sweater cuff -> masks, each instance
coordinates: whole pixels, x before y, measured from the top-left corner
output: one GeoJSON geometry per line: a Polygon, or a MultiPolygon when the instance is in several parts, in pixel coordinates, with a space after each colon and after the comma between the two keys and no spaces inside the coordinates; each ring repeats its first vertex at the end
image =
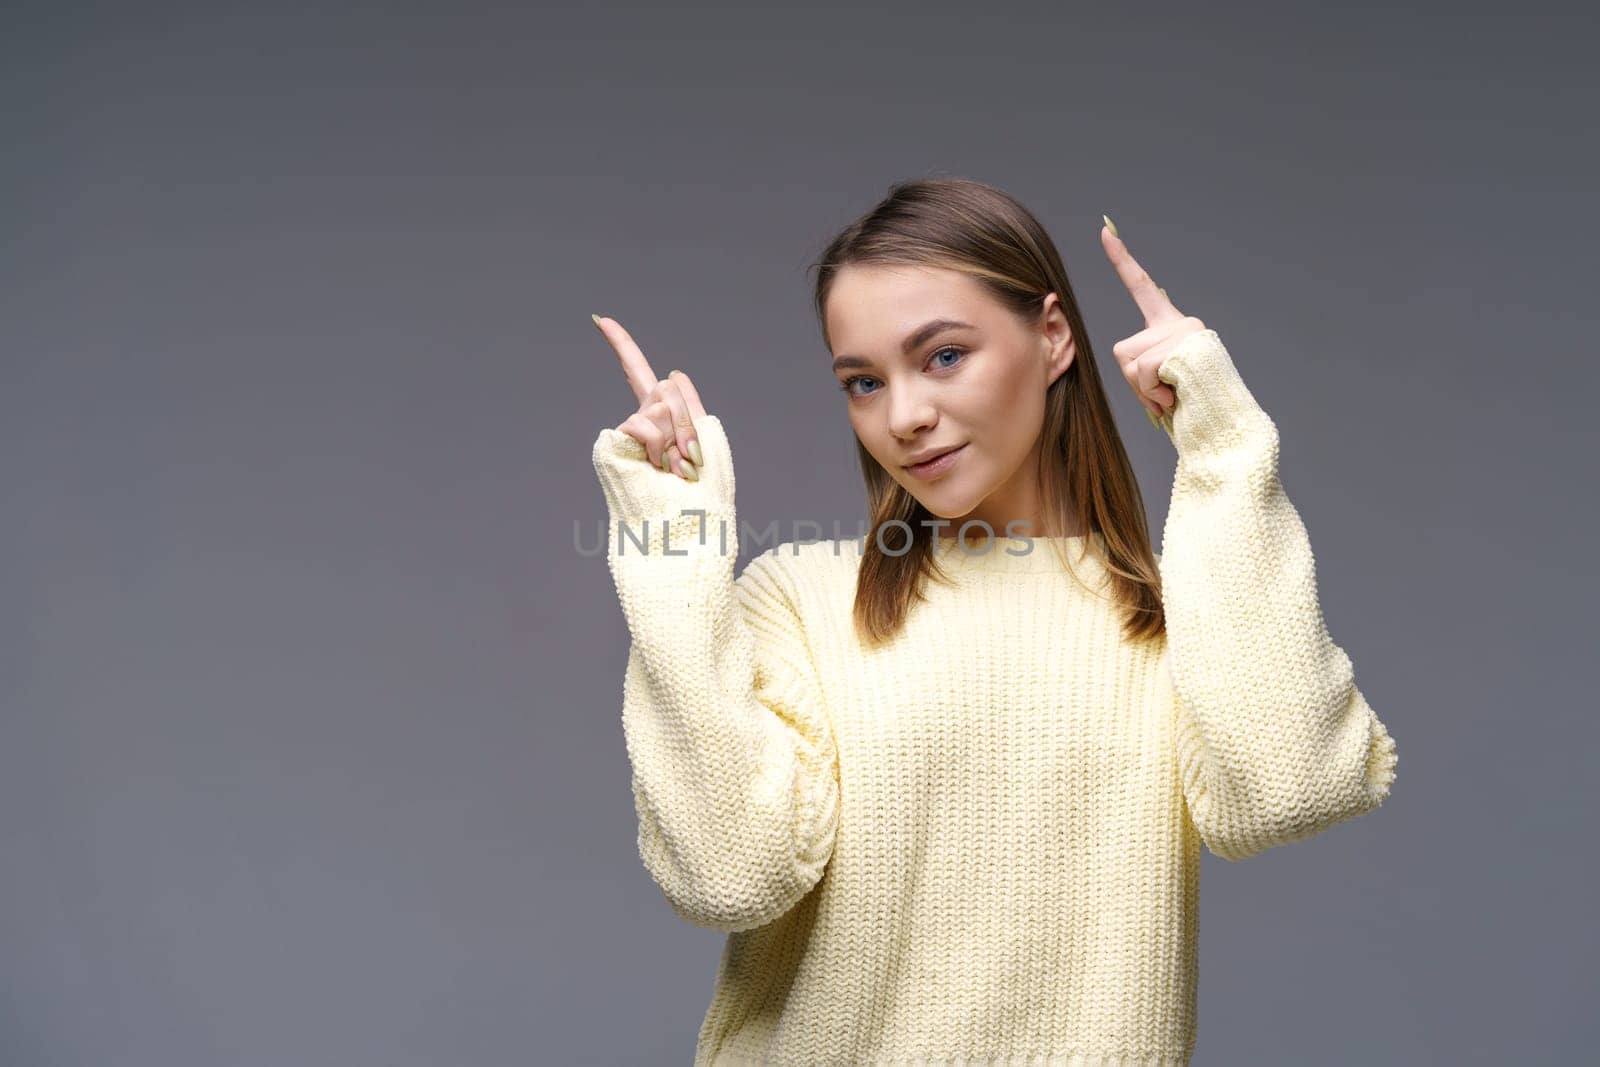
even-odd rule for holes
{"type": "Polygon", "coordinates": [[[1244,382],[1215,329],[1208,328],[1185,336],[1161,364],[1157,375],[1160,381],[1173,386],[1177,399],[1172,414],[1172,440],[1179,453],[1212,447],[1232,440],[1248,429],[1259,428],[1266,415],[1244,382]]]}
{"type": "Polygon", "coordinates": [[[677,520],[684,510],[702,510],[715,515],[732,514],[734,503],[734,477],[730,445],[718,416],[707,414],[692,420],[704,462],[697,466],[699,480],[691,481],[651,464],[645,446],[628,433],[609,427],[601,429],[593,445],[592,459],[612,522],[637,526],[646,519],[654,528],[659,522],[677,520]]]}

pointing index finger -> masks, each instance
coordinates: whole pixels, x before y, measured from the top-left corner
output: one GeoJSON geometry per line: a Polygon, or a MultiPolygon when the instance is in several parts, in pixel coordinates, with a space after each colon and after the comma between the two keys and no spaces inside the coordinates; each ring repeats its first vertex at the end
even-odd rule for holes
{"type": "Polygon", "coordinates": [[[1101,232],[1102,244],[1118,275],[1149,324],[1180,315],[1164,292],[1130,253],[1119,235],[1106,225],[1101,232]]]}
{"type": "Polygon", "coordinates": [[[616,320],[592,314],[592,318],[603,335],[616,351],[625,376],[637,400],[642,403],[657,387],[657,379],[645,356],[626,330],[616,320]]]}

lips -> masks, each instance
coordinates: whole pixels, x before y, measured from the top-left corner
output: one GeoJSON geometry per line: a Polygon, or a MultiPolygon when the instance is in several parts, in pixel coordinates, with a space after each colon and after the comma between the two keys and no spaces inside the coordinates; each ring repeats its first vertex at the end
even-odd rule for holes
{"type": "Polygon", "coordinates": [[[928,455],[919,460],[904,465],[907,469],[921,466],[925,464],[930,463],[965,446],[957,445],[928,455]]]}

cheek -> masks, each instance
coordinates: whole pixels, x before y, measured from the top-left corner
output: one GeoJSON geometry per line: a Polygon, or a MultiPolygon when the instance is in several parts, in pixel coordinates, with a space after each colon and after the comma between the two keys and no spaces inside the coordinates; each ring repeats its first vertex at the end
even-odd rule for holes
{"type": "Polygon", "coordinates": [[[988,478],[1006,478],[1030,452],[1042,426],[1044,411],[1044,396],[1036,390],[1023,389],[1012,393],[998,392],[990,394],[992,402],[985,404],[982,412],[974,412],[974,439],[981,446],[975,457],[974,472],[980,471],[988,478]]]}
{"type": "Polygon", "coordinates": [[[1042,424],[1044,409],[1043,393],[1015,377],[994,381],[991,386],[974,395],[962,414],[962,420],[995,451],[1009,452],[1017,440],[1031,441],[1042,424]]]}
{"type": "Polygon", "coordinates": [[[870,418],[862,417],[852,411],[850,421],[857,438],[871,456],[887,469],[892,469],[891,445],[886,434],[876,427],[870,418]]]}

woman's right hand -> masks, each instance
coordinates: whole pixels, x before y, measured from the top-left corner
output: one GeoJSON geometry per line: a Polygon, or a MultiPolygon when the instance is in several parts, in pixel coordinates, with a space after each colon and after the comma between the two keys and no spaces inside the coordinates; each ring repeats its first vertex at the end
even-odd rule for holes
{"type": "Polygon", "coordinates": [[[594,322],[617,353],[625,376],[639,404],[638,410],[615,428],[643,444],[651,463],[665,471],[675,471],[688,480],[699,481],[698,466],[705,462],[692,421],[706,414],[695,387],[686,374],[678,370],[671,371],[665,380],[657,380],[645,356],[622,325],[612,318],[592,315],[594,322]]]}

